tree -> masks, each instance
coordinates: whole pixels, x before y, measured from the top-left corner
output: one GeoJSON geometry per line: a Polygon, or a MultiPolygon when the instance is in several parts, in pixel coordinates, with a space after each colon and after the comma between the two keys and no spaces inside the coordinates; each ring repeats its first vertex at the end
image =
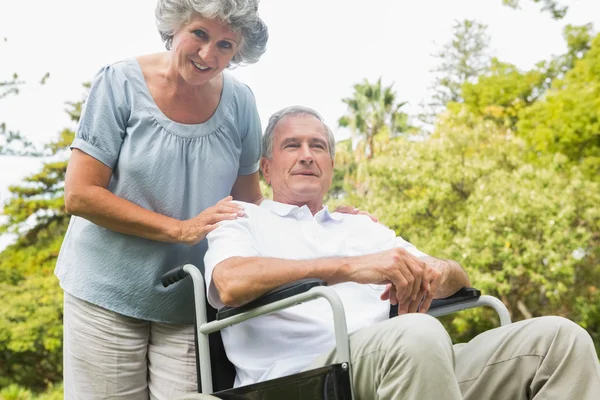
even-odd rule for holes
{"type": "MultiPolygon", "coordinates": [[[[0,121],[0,155],[12,155],[35,156],[39,156],[41,155],[39,151],[35,150],[33,144],[17,131],[9,130],[6,125],[6,123],[0,121]]],[[[19,95],[20,87],[26,83],[19,79],[19,75],[17,73],[13,73],[12,77],[7,80],[0,80],[0,100],[10,95],[19,95]]],[[[40,80],[40,84],[44,85],[49,78],[50,74],[46,73],[40,80]]],[[[7,42],[6,37],[3,42],[7,42]]]]}
{"type": "MultiPolygon", "coordinates": [[[[560,19],[564,18],[568,10],[568,6],[560,6],[558,2],[553,0],[533,0],[533,2],[543,4],[541,11],[550,13],[554,19],[560,19]]],[[[502,0],[504,5],[508,6],[512,8],[518,8],[521,0],[502,0]]]]}
{"type": "Polygon", "coordinates": [[[434,56],[439,60],[439,65],[431,71],[436,75],[433,85],[430,87],[431,99],[426,106],[426,110],[420,115],[420,119],[427,124],[433,124],[436,118],[446,107],[451,102],[459,103],[463,101],[462,88],[465,83],[474,82],[478,76],[488,69],[490,58],[488,54],[489,42],[489,37],[486,32],[487,26],[473,20],[455,21],[453,28],[453,38],[447,43],[443,44],[434,56]]]}
{"type": "Polygon", "coordinates": [[[433,56],[440,60],[440,64],[433,72],[440,74],[436,79],[434,85],[435,92],[433,97],[437,105],[444,106],[451,102],[462,102],[461,89],[466,82],[471,82],[487,69],[489,64],[489,57],[487,53],[489,46],[489,37],[486,32],[487,26],[472,20],[463,21],[456,21],[453,27],[453,37],[450,42],[440,47],[440,51],[433,56]]]}
{"type": "MultiPolygon", "coordinates": [[[[474,115],[463,108],[459,114],[449,113],[444,116],[431,136],[423,142],[408,141],[403,138],[391,141],[374,159],[358,161],[354,175],[367,189],[359,193],[350,184],[346,188],[347,195],[343,201],[374,213],[390,228],[429,254],[457,260],[466,267],[474,286],[481,288],[485,293],[499,296],[508,307],[514,320],[553,314],[567,317],[582,325],[590,332],[600,353],[600,272],[597,268],[600,252],[600,185],[587,179],[578,167],[570,165],[564,156],[545,155],[543,166],[527,162],[528,146],[522,139],[501,129],[493,122],[474,115]]],[[[457,340],[466,340],[496,323],[492,314],[483,309],[453,318],[453,323],[445,322],[457,340]]]]}
{"type": "Polygon", "coordinates": [[[526,72],[522,72],[514,65],[502,62],[495,58],[491,62],[489,71],[479,76],[476,83],[467,82],[461,87],[464,100],[464,105],[468,110],[476,115],[480,115],[495,122],[500,126],[514,129],[518,119],[519,111],[533,104],[544,92],[548,74],[544,71],[536,69],[526,72]]]}
{"type": "MultiPolygon", "coordinates": [[[[45,146],[45,152],[52,157],[43,166],[41,171],[26,178],[22,184],[10,187],[11,196],[4,205],[3,213],[7,219],[0,225],[0,233],[10,232],[18,236],[17,242],[2,251],[0,258],[0,388],[15,384],[39,391],[62,379],[62,292],[53,274],[56,259],[70,218],[64,210],[63,188],[67,163],[64,153],[74,138],[74,131],[65,128],[56,140],[45,146]]],[[[75,122],[79,119],[82,102],[70,103],[68,113],[75,122]]]]}
{"type": "Polygon", "coordinates": [[[538,152],[560,153],[566,155],[571,162],[582,165],[583,170],[589,177],[597,179],[600,174],[600,35],[597,35],[590,48],[581,59],[575,59],[573,68],[565,74],[564,79],[557,79],[553,82],[552,87],[543,100],[537,102],[530,107],[523,109],[519,114],[518,133],[524,137],[538,152]]]}
{"type": "Polygon", "coordinates": [[[353,96],[341,100],[347,105],[348,113],[338,120],[340,127],[349,127],[354,137],[364,137],[366,144],[366,150],[369,159],[375,155],[374,139],[376,135],[385,134],[392,136],[409,131],[410,127],[408,123],[408,115],[400,110],[407,102],[397,103],[396,93],[393,89],[393,85],[383,87],[380,77],[373,85],[366,79],[361,83],[355,84],[353,96]]]}

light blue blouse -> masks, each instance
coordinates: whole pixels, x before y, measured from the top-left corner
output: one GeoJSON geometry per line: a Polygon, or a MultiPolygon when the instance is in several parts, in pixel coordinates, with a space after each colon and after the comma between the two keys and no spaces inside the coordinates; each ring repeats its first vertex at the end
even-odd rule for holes
{"type": "MultiPolygon", "coordinates": [[[[83,151],[111,168],[113,172],[108,189],[116,195],[152,211],[181,220],[192,218],[228,195],[238,175],[252,174],[257,171],[260,156],[261,126],[253,94],[247,86],[225,73],[220,103],[209,120],[201,124],[181,124],[168,119],[155,104],[136,59],[129,59],[103,68],[95,78],[83,110],[73,147],[83,151]]],[[[174,323],[194,323],[193,294],[190,279],[165,289],[159,280],[163,273],[186,262],[202,267],[207,244],[205,240],[194,246],[159,242],[115,232],[73,215],[59,255],[55,272],[63,289],[71,295],[121,314],[146,320],[174,323]]]]}

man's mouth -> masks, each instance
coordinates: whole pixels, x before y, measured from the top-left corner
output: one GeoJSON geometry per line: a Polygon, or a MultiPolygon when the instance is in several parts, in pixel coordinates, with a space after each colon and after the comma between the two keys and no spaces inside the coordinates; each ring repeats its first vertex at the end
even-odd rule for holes
{"type": "Polygon", "coordinates": [[[203,72],[205,72],[211,69],[210,67],[204,66],[194,61],[191,61],[194,67],[199,70],[203,72]]]}
{"type": "Polygon", "coordinates": [[[295,174],[295,175],[310,176],[317,176],[317,174],[311,171],[301,171],[296,173],[295,174]]]}

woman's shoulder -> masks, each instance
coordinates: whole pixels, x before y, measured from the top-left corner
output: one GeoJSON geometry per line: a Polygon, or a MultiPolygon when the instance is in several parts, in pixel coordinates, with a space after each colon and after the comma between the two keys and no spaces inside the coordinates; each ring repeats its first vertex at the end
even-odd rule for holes
{"type": "Polygon", "coordinates": [[[248,102],[255,103],[255,97],[253,92],[249,86],[235,77],[231,73],[223,72],[225,79],[229,81],[232,88],[233,95],[238,101],[243,102],[248,102]]]}

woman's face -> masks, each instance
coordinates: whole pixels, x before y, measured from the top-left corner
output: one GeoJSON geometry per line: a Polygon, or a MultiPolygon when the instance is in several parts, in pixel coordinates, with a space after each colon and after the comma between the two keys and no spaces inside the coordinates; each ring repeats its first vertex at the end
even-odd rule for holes
{"type": "Polygon", "coordinates": [[[195,85],[201,85],[208,82],[224,70],[238,50],[242,38],[240,34],[232,31],[227,24],[218,19],[207,19],[195,13],[190,22],[176,31],[173,37],[172,48],[173,65],[177,71],[188,84],[195,85]]]}

